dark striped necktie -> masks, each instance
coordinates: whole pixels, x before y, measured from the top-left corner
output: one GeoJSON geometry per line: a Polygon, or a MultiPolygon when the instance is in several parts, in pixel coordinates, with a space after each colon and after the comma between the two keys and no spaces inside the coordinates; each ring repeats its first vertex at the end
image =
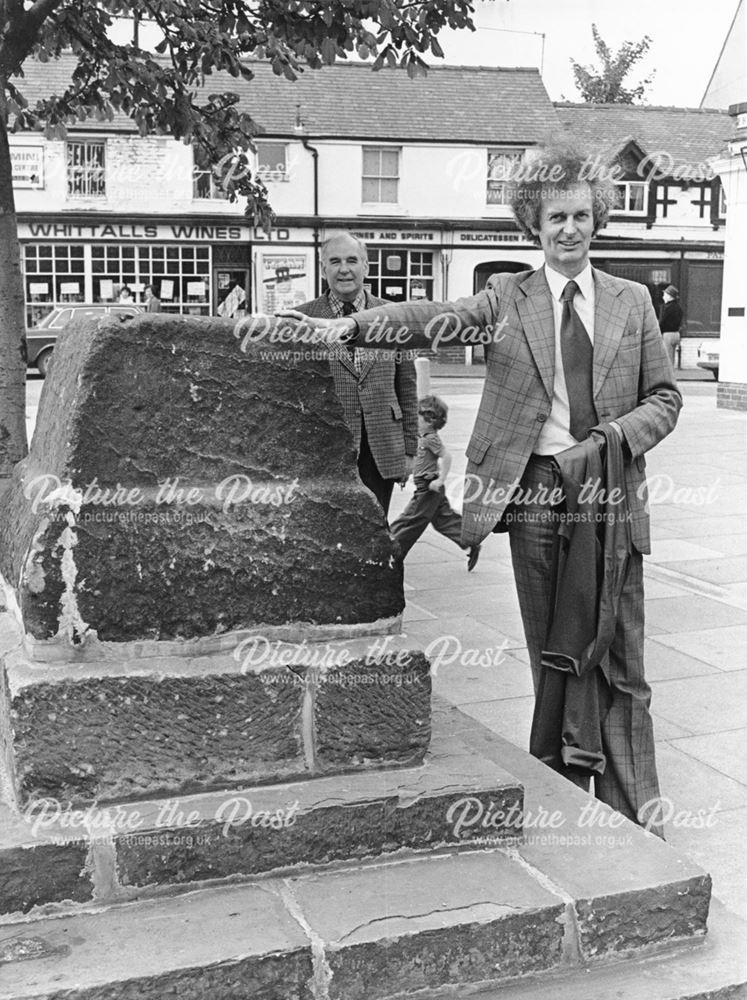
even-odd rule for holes
{"type": "MultiPolygon", "coordinates": [[[[360,353],[353,345],[346,345],[348,353],[354,365],[357,376],[361,374],[361,362],[360,353]]],[[[342,301],[342,315],[347,316],[353,314],[356,310],[354,303],[347,301],[342,301]]]]}
{"type": "Polygon", "coordinates": [[[593,400],[592,384],[593,362],[593,348],[587,331],[573,305],[573,299],[579,290],[576,282],[572,280],[566,284],[561,297],[562,311],[560,336],[561,340],[562,361],[570,410],[570,432],[577,441],[584,440],[588,435],[589,429],[598,423],[593,400]]]}

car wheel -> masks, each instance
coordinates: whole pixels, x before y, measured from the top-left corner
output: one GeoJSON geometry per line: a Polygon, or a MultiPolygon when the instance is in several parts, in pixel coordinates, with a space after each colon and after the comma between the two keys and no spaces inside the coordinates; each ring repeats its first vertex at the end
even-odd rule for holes
{"type": "Polygon", "coordinates": [[[52,349],[50,348],[41,352],[37,358],[35,364],[42,377],[45,378],[47,373],[49,364],[52,354],[52,349]]]}

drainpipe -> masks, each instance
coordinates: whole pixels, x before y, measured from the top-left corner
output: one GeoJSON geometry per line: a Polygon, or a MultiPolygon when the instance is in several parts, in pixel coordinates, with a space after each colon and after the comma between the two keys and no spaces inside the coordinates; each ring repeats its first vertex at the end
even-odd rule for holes
{"type": "Polygon", "coordinates": [[[313,208],[314,226],[313,230],[314,252],[314,298],[320,294],[320,275],[319,252],[320,243],[319,236],[319,192],[318,188],[319,172],[318,168],[319,154],[318,148],[311,145],[308,140],[300,115],[300,105],[297,105],[297,116],[294,130],[299,137],[303,147],[313,156],[313,208]]]}

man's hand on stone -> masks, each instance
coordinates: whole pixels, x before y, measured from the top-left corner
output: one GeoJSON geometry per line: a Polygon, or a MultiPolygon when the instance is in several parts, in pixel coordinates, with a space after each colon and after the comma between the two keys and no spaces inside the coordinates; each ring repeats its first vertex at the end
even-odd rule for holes
{"type": "Polygon", "coordinates": [[[358,329],[354,320],[350,316],[333,319],[308,316],[298,311],[289,309],[280,311],[276,314],[280,319],[297,323],[308,331],[318,334],[317,342],[328,344],[345,344],[354,337],[358,329]]]}

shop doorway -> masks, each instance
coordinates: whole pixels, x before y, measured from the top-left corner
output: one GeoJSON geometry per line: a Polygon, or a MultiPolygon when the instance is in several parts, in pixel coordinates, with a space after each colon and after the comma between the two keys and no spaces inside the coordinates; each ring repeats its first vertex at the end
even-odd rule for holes
{"type": "Polygon", "coordinates": [[[250,310],[249,289],[249,268],[215,267],[213,273],[213,293],[216,313],[226,319],[236,318],[246,314],[250,310]]]}
{"type": "Polygon", "coordinates": [[[521,262],[502,260],[495,260],[479,264],[474,270],[473,279],[473,293],[475,294],[484,289],[489,276],[495,273],[517,273],[523,271],[532,269],[532,267],[525,262],[521,262]]]}

